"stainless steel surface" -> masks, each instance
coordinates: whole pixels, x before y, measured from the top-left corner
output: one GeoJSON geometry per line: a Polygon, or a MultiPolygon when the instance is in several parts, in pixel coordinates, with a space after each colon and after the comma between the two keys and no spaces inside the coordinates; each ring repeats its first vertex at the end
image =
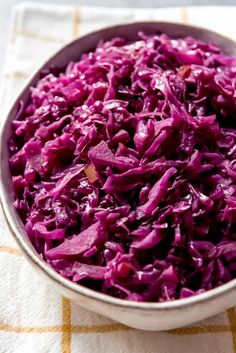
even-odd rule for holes
{"type": "MultiPolygon", "coordinates": [[[[57,4],[63,4],[79,6],[83,5],[90,6],[96,6],[125,7],[152,7],[150,8],[173,6],[180,6],[203,5],[235,5],[235,0],[176,0],[178,1],[172,0],[119,0],[30,0],[33,2],[47,3],[49,2],[57,4]]],[[[0,0],[0,76],[1,74],[2,68],[4,61],[6,49],[6,45],[9,31],[10,15],[12,7],[17,4],[23,2],[23,0],[0,0]]]]}
{"type": "Polygon", "coordinates": [[[138,29],[150,34],[160,30],[174,36],[190,34],[200,39],[214,42],[222,47],[226,53],[236,54],[236,45],[233,41],[212,32],[193,27],[176,24],[152,22],[145,22],[113,27],[84,36],[68,45],[51,58],[31,79],[17,98],[4,122],[1,133],[0,195],[3,207],[12,235],[29,261],[58,291],[76,301],[82,306],[96,312],[132,327],[149,330],[159,330],[170,329],[183,326],[216,314],[236,304],[236,279],[219,287],[196,296],[164,303],[138,303],[115,298],[91,290],[65,279],[48,266],[38,255],[31,245],[25,233],[23,225],[13,206],[13,193],[8,161],[8,152],[7,143],[11,130],[11,122],[14,118],[18,109],[20,100],[24,102],[28,99],[28,87],[37,83],[39,71],[53,64],[63,68],[69,61],[78,59],[80,54],[94,48],[100,38],[106,39],[121,35],[135,41],[138,29]]]}

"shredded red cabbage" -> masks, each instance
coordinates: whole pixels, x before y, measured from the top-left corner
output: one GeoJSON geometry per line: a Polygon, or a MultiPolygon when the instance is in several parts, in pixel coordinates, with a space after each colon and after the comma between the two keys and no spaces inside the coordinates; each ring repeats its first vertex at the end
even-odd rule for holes
{"type": "Polygon", "coordinates": [[[65,70],[50,69],[31,90],[28,104],[22,105],[13,123],[12,137],[9,142],[10,163],[16,208],[20,215],[30,240],[41,257],[61,275],[77,283],[116,297],[139,301],[166,301],[191,296],[218,286],[236,277],[236,59],[224,55],[217,46],[204,43],[193,38],[173,39],[164,34],[152,36],[140,34],[137,42],[127,43],[122,37],[99,43],[95,51],[82,56],[78,62],[69,64],[65,70]]]}

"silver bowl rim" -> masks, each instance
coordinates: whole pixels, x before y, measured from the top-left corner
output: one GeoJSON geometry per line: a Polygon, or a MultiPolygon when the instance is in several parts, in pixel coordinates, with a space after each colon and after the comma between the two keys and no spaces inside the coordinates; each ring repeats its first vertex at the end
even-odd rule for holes
{"type": "MultiPolygon", "coordinates": [[[[3,176],[3,163],[0,164],[0,201],[7,224],[12,235],[23,254],[29,261],[33,265],[39,268],[40,272],[50,279],[53,283],[58,285],[68,291],[75,294],[86,297],[88,299],[99,301],[109,305],[117,306],[121,308],[125,308],[146,311],[158,311],[180,309],[195,305],[215,299],[227,293],[233,292],[236,288],[236,278],[213,289],[208,290],[202,293],[186,298],[163,302],[138,302],[121,299],[107,295],[73,282],[63,277],[53,269],[45,262],[39,256],[26,238],[24,238],[18,224],[22,223],[13,205],[8,206],[8,197],[3,176]]],[[[0,136],[1,140],[0,147],[0,160],[2,163],[4,156],[4,149],[3,138],[8,121],[11,116],[11,112],[14,106],[20,101],[24,91],[28,88],[30,82],[34,80],[41,70],[49,66],[52,60],[63,53],[70,46],[80,42],[81,39],[85,39],[96,33],[97,34],[106,30],[110,30],[135,25],[140,25],[140,26],[152,24],[161,25],[172,25],[181,27],[187,29],[189,28],[201,31],[217,37],[223,41],[227,41],[236,47],[236,42],[232,39],[220,34],[202,27],[173,22],[163,21],[136,21],[102,28],[79,37],[71,41],[58,50],[31,75],[24,85],[8,112],[3,118],[0,129],[0,136]]]]}

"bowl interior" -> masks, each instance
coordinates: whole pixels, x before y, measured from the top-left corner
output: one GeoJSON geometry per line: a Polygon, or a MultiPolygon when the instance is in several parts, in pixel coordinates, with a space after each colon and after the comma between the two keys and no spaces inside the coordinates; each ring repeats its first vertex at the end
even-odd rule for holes
{"type": "Polygon", "coordinates": [[[9,159],[8,148],[8,142],[11,132],[11,124],[19,109],[19,101],[26,103],[29,97],[29,87],[35,85],[39,78],[41,71],[53,66],[63,69],[70,61],[77,61],[83,53],[93,50],[100,39],[107,40],[117,36],[124,37],[129,41],[133,41],[139,39],[137,33],[142,31],[149,35],[160,32],[164,32],[172,37],[180,37],[191,36],[207,42],[211,42],[216,44],[227,54],[236,56],[236,45],[234,41],[213,32],[199,28],[179,24],[154,22],[138,23],[128,24],[112,27],[91,33],[76,40],[66,46],[57,53],[51,58],[34,74],[13,104],[9,113],[6,117],[2,125],[1,138],[1,159],[0,180],[1,184],[0,193],[2,205],[11,231],[15,239],[24,253],[42,272],[61,285],[70,289],[71,291],[76,292],[91,298],[96,298],[106,302],[114,303],[121,306],[136,306],[150,308],[168,308],[184,304],[189,305],[194,302],[202,300],[207,296],[215,296],[236,286],[236,279],[220,287],[194,297],[174,301],[166,303],[133,303],[102,294],[73,283],[65,279],[58,274],[45,263],[40,258],[30,243],[25,233],[24,226],[19,217],[13,205],[14,198],[8,160],[9,159]]]}

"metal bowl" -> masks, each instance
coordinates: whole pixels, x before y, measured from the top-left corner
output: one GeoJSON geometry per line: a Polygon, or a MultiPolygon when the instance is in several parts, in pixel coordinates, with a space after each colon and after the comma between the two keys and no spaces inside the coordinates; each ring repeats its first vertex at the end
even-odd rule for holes
{"type": "Polygon", "coordinates": [[[9,169],[8,140],[11,133],[11,124],[18,111],[20,101],[27,102],[29,95],[29,87],[35,85],[39,79],[40,72],[52,65],[63,69],[70,61],[78,60],[83,53],[93,50],[100,39],[107,40],[120,35],[130,41],[138,40],[137,33],[142,30],[147,34],[152,34],[163,31],[173,37],[182,37],[190,35],[207,42],[212,42],[218,45],[227,54],[236,55],[236,42],[213,32],[200,28],[178,24],[159,22],[141,22],[116,26],[100,30],[79,38],[63,48],[45,63],[32,77],[25,86],[12,106],[2,125],[0,150],[1,156],[0,179],[0,195],[3,208],[11,233],[25,256],[38,272],[61,293],[75,301],[81,306],[134,328],[148,330],[165,330],[184,326],[219,313],[236,304],[236,279],[209,291],[192,297],[162,303],[150,302],[133,302],[112,297],[95,291],[74,283],[64,278],[47,265],[38,255],[28,239],[23,225],[13,205],[14,198],[11,177],[9,169]]]}

